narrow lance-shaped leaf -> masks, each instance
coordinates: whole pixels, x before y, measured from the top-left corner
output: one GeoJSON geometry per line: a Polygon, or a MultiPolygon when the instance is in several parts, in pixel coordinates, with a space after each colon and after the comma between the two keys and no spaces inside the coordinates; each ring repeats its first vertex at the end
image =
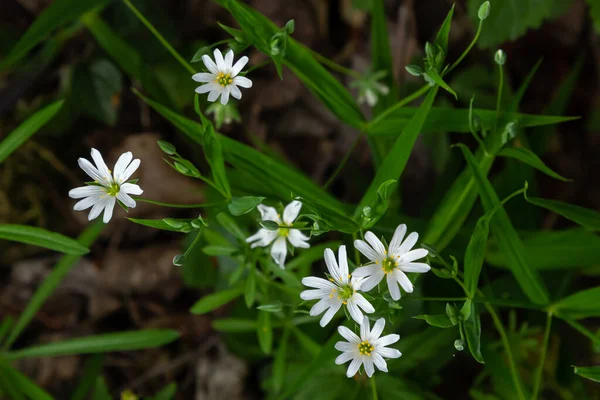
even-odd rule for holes
{"type": "Polygon", "coordinates": [[[78,255],[86,254],[90,251],[75,240],[57,233],[51,232],[41,228],[22,225],[4,224],[0,226],[0,239],[2,239],[24,243],[45,248],[67,254],[78,255]]]}
{"type": "Polygon", "coordinates": [[[585,367],[575,366],[574,367],[574,373],[595,382],[599,382],[600,384],[600,366],[585,367]]]}
{"type": "Polygon", "coordinates": [[[469,349],[476,361],[483,364],[484,360],[481,351],[480,337],[481,335],[481,325],[480,318],[475,302],[469,301],[470,310],[470,314],[468,318],[463,322],[464,326],[464,331],[469,349]]]}
{"type": "Polygon", "coordinates": [[[527,201],[537,206],[545,208],[558,214],[588,229],[595,231],[600,230],[600,212],[582,207],[554,200],[524,196],[527,201]]]}
{"type": "Polygon", "coordinates": [[[372,203],[375,199],[379,188],[385,181],[398,179],[402,174],[420,131],[422,126],[435,98],[438,88],[436,87],[430,91],[419,109],[398,138],[387,156],[378,170],[376,175],[362,199],[355,212],[355,218],[361,214],[364,207],[372,203]]]}
{"type": "Polygon", "coordinates": [[[58,101],[47,106],[34,114],[21,124],[12,132],[10,134],[0,141],[0,164],[13,152],[17,149],[30,138],[54,116],[59,111],[62,106],[64,101],[58,101]]]}
{"type": "Polygon", "coordinates": [[[7,378],[11,380],[15,387],[31,399],[40,400],[53,400],[53,397],[37,385],[24,375],[17,370],[7,365],[0,365],[0,370],[7,378]]]}
{"type": "Polygon", "coordinates": [[[208,295],[203,297],[199,300],[191,307],[190,311],[194,314],[204,314],[214,310],[219,307],[230,302],[240,296],[245,292],[243,287],[236,288],[225,290],[208,295]]]}
{"type": "Polygon", "coordinates": [[[552,307],[560,317],[571,319],[580,319],[592,317],[600,317],[600,287],[596,287],[591,289],[581,291],[576,293],[561,300],[552,307]]]}
{"type": "Polygon", "coordinates": [[[256,208],[266,197],[246,196],[243,197],[233,197],[228,207],[231,214],[235,216],[239,216],[248,213],[256,208]]]}
{"type": "Polygon", "coordinates": [[[273,391],[277,393],[281,392],[285,382],[286,363],[287,355],[287,351],[290,331],[287,327],[283,332],[280,342],[279,346],[276,353],[273,365],[273,391]]]}
{"type": "Polygon", "coordinates": [[[425,320],[429,325],[441,328],[450,328],[455,326],[456,324],[450,319],[448,315],[444,314],[437,315],[419,315],[412,318],[417,319],[425,320]]]}
{"type": "Polygon", "coordinates": [[[37,357],[60,356],[78,354],[89,354],[119,351],[127,351],[159,347],[169,343],[179,338],[179,334],[177,331],[164,329],[150,329],[146,330],[112,333],[78,338],[52,343],[30,347],[12,352],[7,353],[5,357],[10,360],[32,357],[37,357]]]}
{"type": "Polygon", "coordinates": [[[510,148],[505,148],[498,152],[499,156],[509,157],[514,158],[531,166],[537,169],[547,175],[554,178],[566,182],[571,180],[569,179],[565,178],[554,171],[545,165],[543,161],[534,153],[530,150],[523,147],[514,147],[510,148]]]}
{"type": "Polygon", "coordinates": [[[203,125],[204,129],[203,139],[204,143],[204,150],[206,158],[211,168],[213,177],[215,184],[219,187],[229,196],[231,195],[231,190],[225,169],[225,163],[223,155],[223,149],[220,140],[216,134],[214,127],[210,121],[199,111],[198,100],[198,96],[196,95],[195,100],[195,104],[203,125]]]}
{"type": "Polygon", "coordinates": [[[373,110],[375,116],[392,105],[397,96],[397,87],[393,73],[393,64],[390,46],[388,36],[387,21],[384,0],[373,0],[371,10],[371,33],[373,72],[383,71],[386,72],[383,82],[389,88],[389,93],[386,95],[381,94],[380,98],[375,106],[373,110]]]}
{"type": "Polygon", "coordinates": [[[448,46],[449,36],[454,9],[454,5],[453,4],[440,28],[436,37],[433,43],[437,45],[444,51],[444,55],[447,56],[448,52],[448,46]]]}
{"type": "Polygon", "coordinates": [[[257,327],[257,332],[258,340],[261,350],[266,354],[270,354],[272,350],[273,338],[273,332],[271,322],[271,313],[267,311],[259,310],[258,314],[257,327]]]}
{"type": "MultiPolygon", "coordinates": [[[[525,259],[525,248],[521,240],[509,219],[508,215],[504,209],[497,210],[497,216],[492,220],[490,225],[498,241],[500,247],[506,254],[510,261],[510,267],[521,288],[531,301],[537,304],[548,304],[548,293],[538,273],[528,265],[525,259]]],[[[461,149],[469,167],[472,172],[479,191],[480,197],[485,210],[488,211],[499,205],[500,201],[491,184],[483,172],[474,156],[466,146],[460,145],[461,149]]]]}

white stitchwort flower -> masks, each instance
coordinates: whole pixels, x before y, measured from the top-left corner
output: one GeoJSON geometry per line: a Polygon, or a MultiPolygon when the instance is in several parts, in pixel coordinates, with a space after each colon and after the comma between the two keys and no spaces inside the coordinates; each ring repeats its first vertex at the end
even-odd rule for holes
{"type": "Polygon", "coordinates": [[[407,229],[406,225],[401,224],[396,229],[391,242],[387,250],[381,241],[370,231],[365,234],[365,241],[359,240],[354,241],[355,247],[370,260],[368,264],[353,271],[353,276],[366,278],[361,287],[366,292],[374,288],[385,276],[392,299],[399,300],[401,296],[398,284],[408,293],[413,293],[413,285],[405,273],[409,272],[424,273],[430,270],[430,266],[425,263],[415,261],[424,257],[428,254],[428,250],[424,249],[411,250],[418,240],[418,234],[414,231],[403,241],[407,229]]]}
{"type": "Polygon", "coordinates": [[[252,87],[252,81],[246,77],[238,76],[242,69],[248,62],[248,57],[245,56],[241,58],[233,65],[234,54],[232,50],[228,51],[224,59],[220,50],[215,48],[214,52],[215,62],[207,55],[202,56],[203,63],[209,71],[208,73],[198,73],[193,75],[192,79],[197,82],[206,83],[194,90],[200,94],[208,92],[208,101],[213,102],[221,96],[221,104],[226,105],[230,95],[237,99],[241,99],[242,94],[238,86],[246,88],[252,87]]]}
{"type": "Polygon", "coordinates": [[[353,319],[359,324],[363,323],[363,315],[361,308],[367,313],[372,313],[376,310],[359,292],[362,279],[350,277],[347,259],[346,246],[341,245],[338,250],[339,266],[332,249],[326,249],[324,255],[326,265],[330,276],[329,280],[317,277],[306,277],[301,280],[304,285],[316,289],[306,290],[299,295],[304,300],[320,300],[310,309],[310,315],[315,316],[320,314],[327,310],[320,321],[322,327],[326,326],[341,307],[345,305],[353,319]]]}
{"type": "MultiPolygon", "coordinates": [[[[310,244],[307,242],[310,238],[302,233],[299,229],[287,228],[280,228],[276,230],[269,230],[262,228],[256,233],[245,240],[251,244],[251,248],[269,246],[272,242],[271,255],[276,263],[283,269],[287,252],[286,238],[294,248],[309,248],[310,244]]],[[[257,207],[261,215],[262,221],[273,221],[282,226],[291,226],[298,216],[302,206],[300,201],[294,200],[284,208],[283,219],[277,212],[275,208],[259,204],[257,207]]]]}
{"type": "Polygon", "coordinates": [[[365,315],[364,321],[360,327],[360,339],[356,334],[346,327],[342,326],[338,327],[338,331],[348,342],[341,341],[336,343],[335,348],[343,353],[336,358],[335,363],[340,365],[352,360],[347,370],[347,377],[352,378],[357,372],[362,364],[365,371],[370,378],[373,374],[375,365],[379,371],[388,372],[386,362],[383,358],[400,358],[401,352],[396,349],[385,347],[396,342],[401,338],[396,334],[391,334],[381,337],[380,336],[385,326],[385,319],[381,318],[377,320],[371,331],[370,324],[368,319],[365,315]]]}
{"type": "Polygon", "coordinates": [[[95,167],[91,162],[84,158],[78,158],[78,164],[94,181],[94,183],[86,186],[76,188],[69,191],[69,197],[76,199],[82,199],[74,205],[74,210],[79,211],[92,207],[88,217],[90,221],[96,218],[104,211],[103,219],[104,223],[108,223],[112,217],[114,206],[118,200],[127,207],[132,208],[136,207],[136,201],[128,195],[141,195],[144,191],[136,184],[126,182],[138,168],[140,164],[140,159],[133,160],[133,156],[131,152],[127,152],[121,155],[115,165],[114,172],[110,171],[104,161],[99,151],[92,147],[91,154],[95,167]]]}

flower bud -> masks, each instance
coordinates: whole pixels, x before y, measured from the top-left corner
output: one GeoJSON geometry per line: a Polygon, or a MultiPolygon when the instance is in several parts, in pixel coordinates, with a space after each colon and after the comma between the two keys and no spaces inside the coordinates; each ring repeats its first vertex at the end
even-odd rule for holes
{"type": "Polygon", "coordinates": [[[410,65],[405,66],[406,71],[410,74],[414,76],[418,77],[422,75],[423,71],[421,67],[417,65],[412,64],[410,65]]]}
{"type": "Polygon", "coordinates": [[[500,49],[495,53],[494,60],[498,65],[504,65],[506,61],[506,53],[501,49],[500,49]]]}
{"type": "Polygon", "coordinates": [[[483,21],[484,20],[488,18],[490,11],[491,6],[489,1],[485,1],[479,8],[478,13],[478,18],[483,21]]]}

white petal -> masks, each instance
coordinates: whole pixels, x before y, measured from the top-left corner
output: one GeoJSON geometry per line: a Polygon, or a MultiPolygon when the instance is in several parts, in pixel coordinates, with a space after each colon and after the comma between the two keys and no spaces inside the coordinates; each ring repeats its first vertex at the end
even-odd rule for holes
{"type": "Polygon", "coordinates": [[[216,76],[212,73],[208,73],[200,72],[202,73],[197,73],[192,76],[192,79],[197,82],[213,82],[216,80],[216,76]]]}
{"type": "Polygon", "coordinates": [[[348,283],[349,281],[349,269],[347,259],[346,245],[341,245],[338,250],[338,256],[339,268],[340,274],[344,283],[348,283]]]}
{"type": "Polygon", "coordinates": [[[131,152],[126,152],[121,155],[117,161],[114,168],[113,173],[114,179],[118,184],[125,182],[124,175],[127,167],[133,159],[133,156],[131,152]]]}
{"type": "Polygon", "coordinates": [[[263,221],[266,220],[274,221],[279,223],[280,221],[278,214],[275,208],[263,205],[264,204],[259,204],[257,207],[261,215],[261,218],[263,221]]]}
{"type": "Polygon", "coordinates": [[[310,316],[316,316],[322,313],[327,309],[331,307],[333,304],[332,300],[327,297],[328,298],[323,298],[313,305],[313,306],[309,312],[310,316]]]}
{"type": "Polygon", "coordinates": [[[380,239],[375,236],[372,232],[368,231],[365,235],[365,239],[371,246],[375,252],[377,252],[382,259],[387,257],[387,253],[385,248],[383,244],[380,239]]]}
{"type": "Polygon", "coordinates": [[[208,96],[207,99],[209,102],[213,102],[217,100],[217,98],[221,95],[222,91],[221,92],[220,86],[217,90],[213,85],[213,89],[210,91],[208,96]]]}
{"type": "Polygon", "coordinates": [[[302,283],[306,286],[330,291],[333,289],[337,289],[337,286],[335,285],[331,282],[322,278],[314,277],[305,277],[302,279],[302,283]]]}
{"type": "Polygon", "coordinates": [[[105,198],[100,199],[95,203],[90,212],[88,216],[89,221],[93,220],[98,217],[103,210],[107,203],[107,197],[103,197],[105,198]]]}
{"type": "Polygon", "coordinates": [[[354,277],[365,277],[370,276],[376,273],[377,271],[382,270],[380,266],[376,264],[372,264],[372,265],[365,266],[356,268],[352,273],[353,278],[354,277]]]}
{"type": "Polygon", "coordinates": [[[402,255],[400,261],[402,263],[407,263],[420,259],[428,255],[428,250],[420,248],[421,249],[415,249],[408,252],[402,255]]]}
{"type": "Polygon", "coordinates": [[[76,188],[69,191],[69,197],[76,199],[93,196],[98,196],[102,195],[106,193],[101,186],[90,185],[76,188]]]}
{"type": "Polygon", "coordinates": [[[203,55],[202,58],[203,62],[206,67],[212,74],[216,75],[220,72],[219,71],[216,64],[214,62],[208,55],[203,55]]]}
{"type": "Polygon", "coordinates": [[[221,87],[213,82],[211,82],[200,86],[195,89],[195,92],[199,94],[207,93],[212,91],[216,91],[216,90],[221,87]]]}
{"type": "Polygon", "coordinates": [[[357,346],[358,345],[347,342],[340,341],[335,344],[335,349],[339,350],[339,351],[351,353],[356,351],[357,350],[357,346]]]}
{"type": "Polygon", "coordinates": [[[271,244],[277,237],[277,231],[270,231],[262,228],[255,234],[245,240],[249,243],[256,242],[251,245],[251,248],[260,247],[265,247],[271,244]]]}
{"type": "Polygon", "coordinates": [[[284,268],[285,260],[287,253],[287,249],[285,237],[279,237],[272,246],[271,251],[271,255],[276,264],[283,268],[284,268]]]}
{"type": "Polygon", "coordinates": [[[321,299],[327,297],[328,297],[330,292],[320,289],[312,289],[310,290],[305,290],[300,293],[300,298],[303,300],[314,300],[321,299]]]}
{"type": "Polygon", "coordinates": [[[320,321],[320,325],[321,327],[325,327],[332,319],[338,311],[341,308],[342,304],[341,300],[332,304],[332,306],[325,313],[320,321]]]}
{"type": "Polygon", "coordinates": [[[289,241],[294,247],[299,248],[309,248],[310,244],[305,242],[310,238],[306,236],[299,230],[297,229],[291,229],[288,231],[288,235],[287,237],[289,241]]]}
{"type": "Polygon", "coordinates": [[[120,186],[120,192],[122,192],[129,195],[140,195],[144,192],[143,191],[137,184],[125,183],[120,186]]]}
{"type": "Polygon", "coordinates": [[[373,313],[375,310],[373,306],[359,293],[355,293],[353,296],[355,303],[367,313],[373,313]]]}
{"type": "Polygon", "coordinates": [[[228,87],[230,91],[231,96],[239,100],[242,96],[242,94],[238,87],[232,84],[231,83],[228,87]]]}
{"type": "Polygon", "coordinates": [[[379,268],[377,272],[376,273],[372,275],[361,283],[361,291],[366,292],[370,291],[372,289],[379,284],[386,274],[379,268]]]}
{"type": "Polygon", "coordinates": [[[394,270],[393,274],[395,278],[403,289],[408,293],[412,293],[413,291],[413,287],[412,283],[409,279],[405,273],[400,270],[396,269],[397,270],[394,270]]]}
{"type": "Polygon", "coordinates": [[[376,352],[373,352],[372,355],[373,361],[375,365],[379,370],[384,372],[388,372],[387,365],[386,361],[385,361],[381,355],[376,352]]]}
{"type": "Polygon", "coordinates": [[[335,362],[337,365],[341,365],[353,359],[354,358],[352,353],[348,352],[345,352],[341,354],[335,359],[335,362]]]}
{"type": "Polygon", "coordinates": [[[245,77],[241,76],[237,76],[234,78],[232,83],[237,86],[240,86],[244,88],[251,88],[252,86],[252,81],[249,79],[245,77]]]}
{"type": "Polygon", "coordinates": [[[339,268],[333,252],[331,249],[327,248],[324,252],[324,257],[327,268],[329,273],[333,279],[337,282],[341,283],[343,282],[342,277],[340,274],[339,268]]]}
{"type": "MultiPolygon", "coordinates": [[[[139,167],[141,163],[141,159],[134,159],[129,165],[124,172],[122,177],[124,181],[125,181],[129,180],[132,175],[136,172],[139,167]]],[[[138,185],[137,189],[140,190],[140,194],[142,193],[138,185]]],[[[132,192],[127,192],[131,194],[137,194],[132,192]]]]}
{"type": "Polygon", "coordinates": [[[81,211],[87,209],[91,207],[101,199],[97,196],[93,196],[95,197],[88,197],[81,200],[74,205],[73,209],[76,211],[81,211]]]}
{"type": "Polygon", "coordinates": [[[400,265],[400,269],[404,272],[409,272],[424,273],[428,272],[431,268],[428,264],[424,263],[409,263],[404,265],[400,265]]]}
{"type": "Polygon", "coordinates": [[[387,279],[387,283],[390,294],[393,300],[398,300],[401,298],[401,294],[398,286],[398,282],[394,274],[393,273],[389,273],[386,277],[387,279]]]}
{"type": "Polygon", "coordinates": [[[370,322],[368,318],[369,317],[364,316],[362,323],[360,325],[360,336],[361,340],[368,340],[370,329],[370,322]]]}
{"type": "Polygon", "coordinates": [[[114,207],[116,203],[116,198],[112,196],[110,196],[107,201],[107,203],[104,209],[103,221],[106,225],[111,219],[113,214],[114,207]]]}
{"type": "Polygon", "coordinates": [[[117,195],[117,199],[127,207],[131,208],[135,208],[136,206],[136,201],[133,199],[128,195],[122,191],[120,191],[117,195]]]}
{"type": "Polygon", "coordinates": [[[285,207],[283,214],[283,222],[288,225],[291,225],[296,219],[297,218],[302,207],[302,203],[300,201],[294,200],[285,207]]]}
{"type": "Polygon", "coordinates": [[[374,368],[373,361],[371,357],[368,356],[363,358],[363,363],[365,371],[368,377],[370,377],[372,376],[374,372],[374,368]]]}
{"type": "Polygon", "coordinates": [[[222,94],[221,95],[221,99],[220,101],[222,105],[226,105],[228,103],[229,99],[229,90],[223,90],[222,94]]]}
{"type": "Polygon", "coordinates": [[[242,70],[249,60],[247,56],[243,56],[234,64],[231,70],[231,73],[233,77],[237,76],[241,70],[242,70]]]}
{"type": "Polygon", "coordinates": [[[349,313],[356,323],[361,324],[363,321],[363,315],[353,299],[349,299],[347,302],[346,306],[349,313]]]}
{"type": "Polygon", "coordinates": [[[396,349],[386,348],[385,347],[378,350],[377,349],[377,353],[386,358],[398,358],[402,355],[400,351],[396,349]]]}
{"type": "Polygon", "coordinates": [[[362,363],[361,359],[354,358],[356,359],[353,359],[349,366],[347,370],[347,376],[348,378],[352,378],[358,371],[362,363]]]}
{"type": "Polygon", "coordinates": [[[365,94],[365,99],[367,103],[370,107],[374,107],[377,103],[378,98],[377,97],[375,93],[372,90],[368,89],[367,89],[364,94],[365,94]]]}
{"type": "Polygon", "coordinates": [[[226,71],[226,67],[225,62],[223,58],[223,56],[220,50],[219,49],[215,49],[213,54],[215,59],[216,66],[219,71],[226,71]]]}
{"type": "Polygon", "coordinates": [[[338,329],[339,334],[351,343],[356,344],[360,343],[361,341],[359,337],[353,332],[348,328],[344,326],[339,326],[338,329]]]}
{"type": "Polygon", "coordinates": [[[103,159],[103,158],[100,152],[94,148],[92,148],[91,151],[91,155],[96,165],[96,167],[102,177],[110,177],[110,171],[103,159]]]}
{"type": "Polygon", "coordinates": [[[355,248],[370,260],[374,262],[380,260],[382,257],[365,242],[361,240],[355,240],[354,243],[355,248]]]}
{"type": "Polygon", "coordinates": [[[107,177],[101,175],[97,168],[93,166],[91,162],[84,158],[79,158],[78,163],[81,169],[82,169],[95,181],[101,184],[105,185],[109,185],[110,182],[107,179],[107,177]]]}
{"type": "Polygon", "coordinates": [[[369,339],[367,340],[374,342],[379,338],[385,326],[385,318],[381,318],[376,321],[369,335],[369,339]]]}
{"type": "Polygon", "coordinates": [[[397,342],[400,338],[400,336],[396,334],[390,334],[379,338],[376,343],[376,347],[383,347],[397,342]]]}
{"type": "Polygon", "coordinates": [[[389,253],[392,255],[396,255],[400,246],[405,235],[407,230],[407,226],[404,224],[400,224],[396,229],[393,236],[389,246],[389,253]]]}
{"type": "Polygon", "coordinates": [[[418,240],[418,233],[414,232],[412,232],[401,245],[396,255],[402,255],[406,253],[412,249],[417,242],[418,240]]]}
{"type": "Polygon", "coordinates": [[[232,50],[229,50],[226,54],[224,60],[225,66],[225,70],[227,71],[231,71],[232,69],[233,64],[234,54],[232,50]]]}

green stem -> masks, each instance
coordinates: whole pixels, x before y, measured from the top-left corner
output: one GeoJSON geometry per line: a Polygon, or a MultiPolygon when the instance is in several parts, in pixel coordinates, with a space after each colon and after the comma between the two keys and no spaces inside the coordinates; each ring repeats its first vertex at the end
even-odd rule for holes
{"type": "Polygon", "coordinates": [[[272,59],[270,58],[258,64],[251,67],[245,72],[243,74],[239,74],[244,76],[250,73],[271,63],[272,59]]]}
{"type": "Polygon", "coordinates": [[[592,340],[595,344],[600,345],[600,337],[595,334],[587,329],[576,321],[575,320],[567,319],[562,319],[573,328],[578,331],[585,336],[592,340]]]}
{"type": "Polygon", "coordinates": [[[356,147],[365,134],[363,130],[357,137],[352,144],[350,148],[346,153],[344,157],[338,165],[336,169],[332,175],[328,179],[324,185],[324,190],[326,190],[333,182],[337,176],[341,171],[349,159],[350,156],[354,151],[356,147]]]}
{"type": "Polygon", "coordinates": [[[467,48],[461,55],[449,68],[446,72],[446,74],[450,72],[455,69],[466,56],[470,51],[476,43],[480,35],[482,28],[483,20],[480,20],[476,34],[474,38],[470,44],[467,48]]]}
{"type": "Polygon", "coordinates": [[[127,6],[135,15],[146,27],[159,41],[173,56],[186,70],[192,74],[196,74],[196,71],[166,40],[154,27],[143,15],[129,0],[122,0],[127,6]]]}
{"type": "Polygon", "coordinates": [[[321,63],[333,70],[352,77],[356,79],[360,79],[362,77],[360,73],[340,65],[330,60],[326,57],[318,53],[313,50],[309,49],[313,56],[321,63]]]}
{"type": "Polygon", "coordinates": [[[369,379],[372,391],[372,399],[374,400],[378,400],[378,397],[376,385],[375,377],[374,375],[369,379]]]}
{"type": "Polygon", "coordinates": [[[542,348],[542,352],[540,357],[540,361],[536,373],[533,388],[532,400],[536,400],[539,392],[541,388],[541,384],[543,376],[543,372],[546,356],[549,339],[551,327],[552,319],[552,313],[548,311],[547,316],[546,323],[543,341],[542,348]]]}
{"type": "Polygon", "coordinates": [[[503,73],[503,69],[502,65],[498,65],[499,69],[500,76],[499,83],[496,106],[496,113],[494,127],[494,132],[497,132],[500,115],[501,102],[503,89],[503,80],[504,82],[503,73]]]}
{"type": "Polygon", "coordinates": [[[408,96],[404,98],[387,109],[380,114],[375,118],[368,123],[371,124],[378,122],[383,119],[388,115],[393,113],[400,108],[413,101],[427,92],[431,87],[430,85],[426,84],[419,89],[408,96]]]}

